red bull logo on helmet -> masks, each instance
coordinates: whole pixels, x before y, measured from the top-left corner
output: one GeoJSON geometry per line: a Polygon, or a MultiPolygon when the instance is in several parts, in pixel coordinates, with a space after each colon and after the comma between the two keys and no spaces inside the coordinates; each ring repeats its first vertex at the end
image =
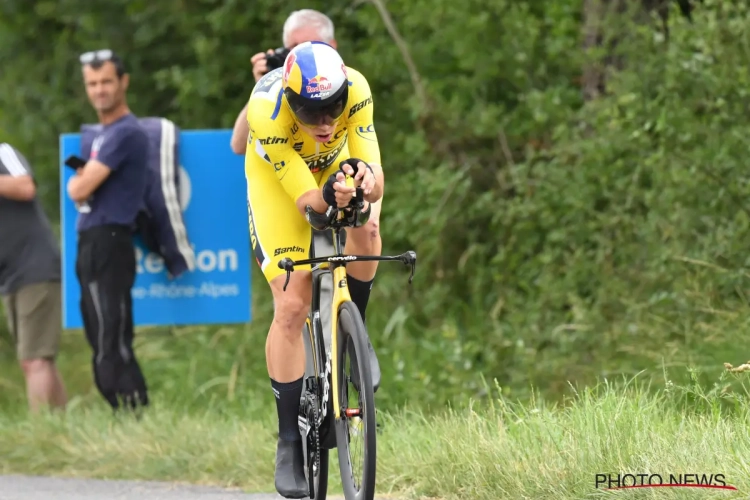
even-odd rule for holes
{"type": "Polygon", "coordinates": [[[308,79],[306,87],[306,91],[309,93],[318,92],[324,92],[332,90],[332,85],[328,78],[319,75],[312,78],[308,79]]]}
{"type": "Polygon", "coordinates": [[[283,74],[283,81],[285,84],[288,82],[291,71],[296,61],[296,54],[290,53],[287,57],[285,66],[283,74]]]}

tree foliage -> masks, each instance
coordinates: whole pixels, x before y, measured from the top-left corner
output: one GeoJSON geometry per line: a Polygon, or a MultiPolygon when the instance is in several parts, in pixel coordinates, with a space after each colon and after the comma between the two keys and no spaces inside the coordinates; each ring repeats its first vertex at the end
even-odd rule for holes
{"type": "Polygon", "coordinates": [[[382,230],[386,252],[415,248],[419,253],[418,280],[405,291],[401,275],[383,267],[372,297],[375,311],[370,328],[384,333],[374,339],[395,402],[415,398],[429,403],[482,392],[478,371],[517,392],[534,383],[553,394],[564,390],[567,380],[589,382],[598,376],[649,370],[659,377],[661,364],[717,366],[723,361],[745,361],[734,345],[745,326],[750,183],[744,163],[748,153],[749,14],[747,3],[707,0],[692,11],[692,23],[680,17],[674,2],[668,40],[655,10],[638,16],[612,14],[599,20],[604,34],[618,43],[584,47],[586,6],[582,0],[547,2],[509,0],[452,2],[444,0],[361,1],[346,5],[315,1],[292,5],[262,0],[256,2],[164,0],[160,2],[110,0],[106,2],[9,0],[0,5],[0,133],[18,145],[44,174],[47,206],[52,214],[57,207],[57,136],[95,119],[83,95],[77,55],[87,49],[110,47],[126,55],[132,76],[131,104],[137,115],[166,115],[184,128],[230,128],[253,86],[249,57],[257,51],[281,45],[281,24],[292,8],[317,7],[333,17],[343,58],[366,75],[374,92],[376,122],[387,178],[382,230]],[[592,64],[607,72],[607,88],[597,99],[585,100],[581,81],[592,64]]]}

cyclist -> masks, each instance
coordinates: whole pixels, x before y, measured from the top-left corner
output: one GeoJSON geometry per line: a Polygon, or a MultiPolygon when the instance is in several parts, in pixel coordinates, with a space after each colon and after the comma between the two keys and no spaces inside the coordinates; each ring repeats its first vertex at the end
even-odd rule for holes
{"type": "MultiPolygon", "coordinates": [[[[328,16],[321,12],[313,9],[301,9],[292,12],[284,22],[282,35],[283,47],[287,52],[300,43],[316,40],[325,42],[337,50],[337,41],[335,37],[335,27],[333,22],[328,16]]],[[[247,98],[236,119],[230,142],[230,146],[233,152],[245,156],[249,131],[247,119],[247,98]]],[[[323,277],[320,283],[320,321],[324,331],[331,331],[331,307],[333,291],[333,283],[332,276],[328,275],[323,277]]],[[[254,80],[253,85],[269,72],[277,67],[283,66],[285,55],[278,64],[274,61],[271,68],[266,58],[276,52],[269,49],[268,52],[261,52],[254,54],[251,60],[254,80]]],[[[321,231],[313,231],[313,241],[311,251],[311,256],[323,256],[333,254],[333,237],[330,229],[321,231]]],[[[341,232],[341,243],[345,243],[346,233],[341,232]]],[[[379,370],[377,365],[372,369],[379,370]]]]}
{"type": "MultiPolygon", "coordinates": [[[[301,437],[298,428],[298,416],[305,356],[301,332],[311,301],[311,274],[309,266],[296,268],[285,292],[283,288],[286,276],[277,263],[285,257],[300,260],[308,257],[312,228],[305,215],[307,205],[317,214],[325,214],[330,206],[347,207],[356,190],[345,185],[343,171],[354,177],[356,185],[362,187],[366,204],[362,212],[370,213],[366,225],[348,229],[345,252],[366,255],[380,255],[381,247],[378,225],[384,181],[378,144],[373,124],[373,104],[368,82],[361,73],[345,65],[337,51],[325,42],[313,41],[298,45],[287,56],[284,66],[268,73],[257,83],[250,96],[247,114],[249,131],[245,162],[248,196],[249,228],[254,255],[272,291],[276,311],[266,341],[267,368],[276,400],[279,425],[275,478],[276,490],[285,498],[306,498],[308,493],[304,472],[301,437]]],[[[373,262],[355,262],[347,265],[347,281],[352,298],[363,319],[377,265],[373,262]]],[[[379,374],[372,373],[374,386],[379,385],[379,374]]]]}

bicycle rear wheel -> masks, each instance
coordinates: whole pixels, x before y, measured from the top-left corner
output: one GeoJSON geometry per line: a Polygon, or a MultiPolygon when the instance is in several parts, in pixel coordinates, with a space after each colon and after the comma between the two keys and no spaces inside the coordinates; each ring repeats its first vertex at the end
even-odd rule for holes
{"type": "Polygon", "coordinates": [[[340,304],[337,337],[338,363],[337,386],[333,389],[337,391],[341,415],[335,424],[339,466],[343,490],[346,500],[373,500],[375,491],[376,469],[376,429],[374,396],[365,330],[358,310],[353,302],[349,301],[340,304]],[[352,374],[355,369],[359,379],[359,392],[352,382],[352,374]]]}

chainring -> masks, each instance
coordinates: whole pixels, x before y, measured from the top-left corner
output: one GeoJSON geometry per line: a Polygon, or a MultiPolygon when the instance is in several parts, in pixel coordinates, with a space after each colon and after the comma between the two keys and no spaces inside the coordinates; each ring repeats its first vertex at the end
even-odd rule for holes
{"type": "Polygon", "coordinates": [[[315,497],[315,475],[320,473],[320,440],[317,399],[314,393],[307,392],[305,398],[305,414],[309,426],[309,431],[307,437],[307,452],[308,476],[309,490],[311,493],[311,497],[315,497]]]}

